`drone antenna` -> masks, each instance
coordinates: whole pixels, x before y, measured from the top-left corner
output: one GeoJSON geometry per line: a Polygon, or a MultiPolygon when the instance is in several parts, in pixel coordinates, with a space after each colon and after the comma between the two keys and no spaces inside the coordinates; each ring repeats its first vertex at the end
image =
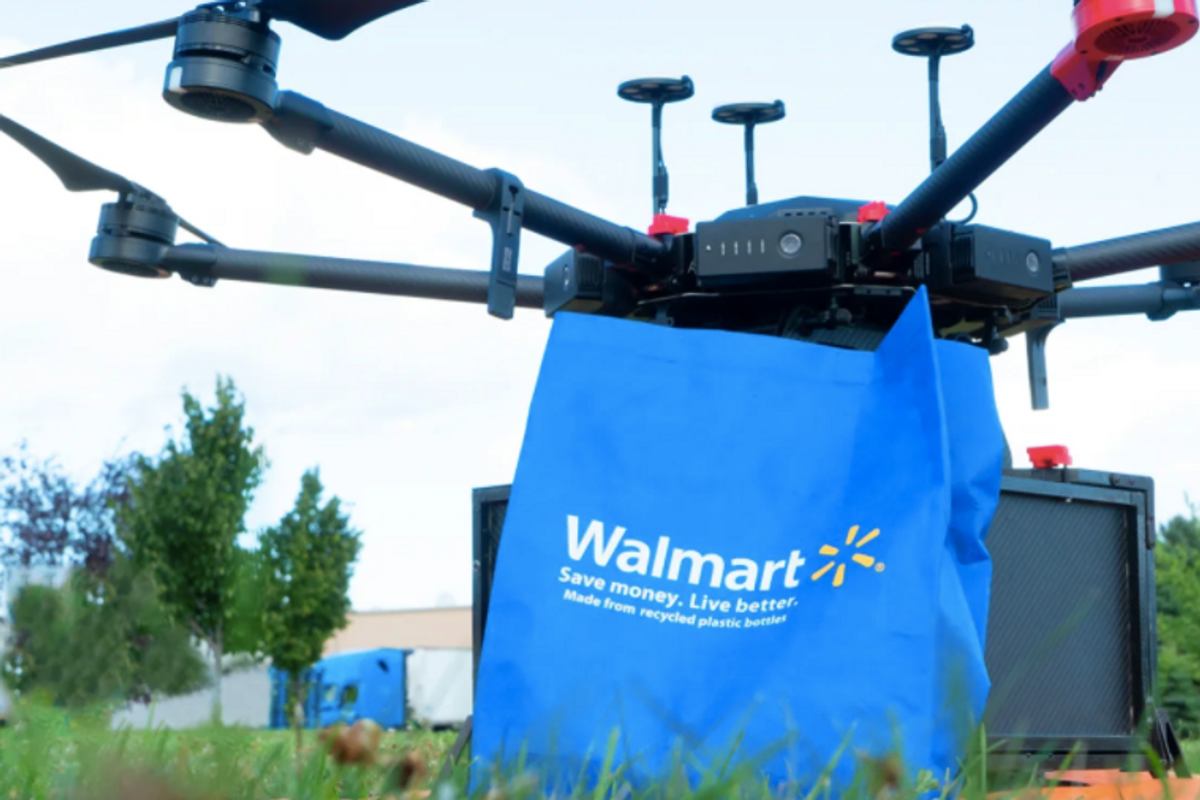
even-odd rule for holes
{"type": "Polygon", "coordinates": [[[655,217],[665,213],[669,197],[669,179],[662,153],[661,135],[663,107],[668,103],[679,102],[691,98],[694,94],[694,83],[685,74],[681,79],[661,78],[645,78],[628,81],[618,86],[618,95],[627,101],[652,104],[653,160],[653,196],[655,217]]]}
{"type": "MultiPolygon", "coordinates": [[[[893,40],[893,49],[900,54],[927,58],[930,106],[930,150],[931,172],[937,170],[947,159],[947,138],[940,107],[940,62],[942,57],[965,52],[974,46],[974,32],[970,26],[964,25],[960,28],[947,28],[933,27],[910,30],[897,35],[893,40]]],[[[973,210],[966,222],[973,218],[978,207],[975,197],[972,192],[970,198],[973,210]]]]}
{"type": "Polygon", "coordinates": [[[725,105],[714,109],[712,117],[716,121],[722,123],[744,125],[745,156],[746,164],[747,206],[758,205],[758,194],[755,178],[754,149],[754,130],[757,124],[766,124],[783,119],[787,115],[784,103],[779,99],[772,103],[744,103],[725,105]]]}

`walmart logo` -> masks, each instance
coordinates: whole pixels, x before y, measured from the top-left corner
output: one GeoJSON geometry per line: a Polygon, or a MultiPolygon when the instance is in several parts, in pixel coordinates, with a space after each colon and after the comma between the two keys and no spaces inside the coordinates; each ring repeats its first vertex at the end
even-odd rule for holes
{"type": "MultiPolygon", "coordinates": [[[[819,551],[820,555],[831,559],[828,563],[812,575],[812,580],[817,581],[836,568],[832,583],[834,587],[841,587],[844,583],[846,568],[846,562],[838,558],[842,549],[829,545],[824,545],[819,551]]],[[[860,526],[853,526],[849,531],[844,545],[847,549],[853,546],[855,550],[859,550],[878,537],[880,533],[879,529],[874,529],[855,542],[860,526]]],[[[886,566],[881,562],[877,562],[875,558],[862,552],[851,552],[848,560],[866,569],[872,569],[876,572],[883,572],[886,566]]]]}

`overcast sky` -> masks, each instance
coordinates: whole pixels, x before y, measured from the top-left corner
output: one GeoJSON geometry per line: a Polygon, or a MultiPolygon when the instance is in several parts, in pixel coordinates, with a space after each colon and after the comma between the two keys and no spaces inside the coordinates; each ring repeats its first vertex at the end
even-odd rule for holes
{"type": "MultiPolygon", "coordinates": [[[[943,102],[951,149],[959,145],[1055,56],[1071,35],[1069,0],[909,1],[709,0],[433,0],[331,43],[281,23],[280,86],[480,167],[503,167],[534,189],[623,224],[643,229],[651,214],[649,111],[616,98],[620,81],[648,75],[692,76],[697,96],[667,110],[664,148],[671,179],[671,213],[703,221],[743,202],[741,132],[710,121],[711,108],[727,102],[785,100],[789,117],[758,135],[758,182],[763,202],[804,194],[898,202],[928,173],[928,119],[924,63],[892,53],[891,36],[912,26],[972,24],[979,44],[943,65],[943,102]]],[[[179,421],[184,386],[210,399],[217,374],[231,375],[247,396],[250,419],[273,464],[249,518],[252,529],[272,523],[290,508],[305,468],[319,464],[328,489],[348,502],[366,544],[350,591],[358,609],[415,607],[471,599],[470,490],[511,480],[549,322],[536,311],[502,323],[478,306],[228,283],[211,290],[111,275],[87,265],[87,255],[105,193],[68,194],[45,167],[5,138],[0,149],[0,448],[26,438],[36,453],[55,456],[83,480],[109,455],[162,447],[165,426],[179,421]]],[[[166,106],[159,93],[172,42],[160,42],[0,72],[0,112],[166,197],[178,213],[234,247],[483,269],[490,246],[487,227],[463,207],[324,154],[299,156],[254,127],[226,126],[189,117],[166,106]]],[[[1180,51],[1123,67],[1098,98],[1071,109],[979,191],[980,222],[1047,237],[1060,247],[1199,219],[1195,75],[1200,74],[1200,43],[1180,51]]],[[[1001,412],[1019,462],[1029,445],[1067,443],[1079,466],[1153,476],[1160,518],[1185,511],[1185,493],[1200,493],[1198,414],[1200,313],[1154,324],[1142,318],[1072,322],[1050,337],[1051,411],[1030,411],[1023,340],[994,362],[1001,412]]],[[[26,4],[4,20],[0,55],[148,22],[188,9],[150,0],[26,4]]],[[[564,248],[531,234],[523,241],[521,272],[536,274],[564,248]]],[[[1155,280],[1151,270],[1125,280],[1155,280]]]]}

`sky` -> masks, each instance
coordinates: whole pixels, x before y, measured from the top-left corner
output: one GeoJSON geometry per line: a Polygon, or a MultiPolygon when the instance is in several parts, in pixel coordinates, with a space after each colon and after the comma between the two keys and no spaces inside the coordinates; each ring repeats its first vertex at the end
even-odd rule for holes
{"type": "MultiPolygon", "coordinates": [[[[251,532],[273,523],[291,508],[304,470],[318,465],[328,491],[345,501],[365,544],[350,589],[358,610],[408,608],[471,601],[471,490],[511,481],[550,322],[537,310],[500,322],[475,305],[224,282],[211,289],[111,275],[86,263],[105,192],[69,194],[40,162],[4,138],[0,158],[0,449],[25,441],[84,481],[109,457],[133,451],[156,452],[181,419],[181,390],[211,398],[218,374],[234,378],[271,465],[247,519],[251,532]]],[[[760,201],[807,195],[898,202],[928,174],[928,112],[924,62],[891,51],[894,34],[922,25],[973,25],[978,44],[942,67],[942,103],[952,151],[1052,60],[1072,36],[1069,0],[905,0],[742,0],[722,4],[705,0],[430,0],[331,43],[283,23],[279,86],[480,168],[503,167],[535,190],[624,225],[644,229],[652,214],[649,111],[616,98],[618,83],[643,76],[691,76],[697,95],[665,113],[664,152],[671,179],[670,213],[703,222],[745,201],[740,130],[712,122],[711,109],[727,102],[784,100],[789,116],[757,134],[760,201]]],[[[87,158],[154,190],[186,218],[232,247],[485,270],[490,247],[489,229],[465,207],[323,153],[304,156],[282,147],[255,126],[224,125],[185,116],[160,99],[170,40],[0,72],[0,112],[87,158]]],[[[1200,122],[1194,79],[1200,72],[1200,41],[1178,51],[1123,66],[1098,97],[1074,107],[979,189],[979,223],[1021,231],[1067,246],[1200,219],[1195,138],[1200,122]]],[[[1022,339],[993,362],[998,407],[1019,464],[1027,446],[1066,444],[1078,466],[1153,477],[1159,520],[1188,511],[1187,495],[1200,493],[1200,417],[1194,410],[1200,382],[1200,313],[1153,324],[1143,317],[1071,321],[1049,339],[1051,410],[1031,411],[1022,339]]],[[[0,55],[150,22],[189,8],[145,0],[28,4],[0,27],[0,55]]],[[[536,275],[565,248],[529,233],[522,240],[521,273],[536,275]]],[[[1153,269],[1103,283],[1153,281],[1153,269]]]]}

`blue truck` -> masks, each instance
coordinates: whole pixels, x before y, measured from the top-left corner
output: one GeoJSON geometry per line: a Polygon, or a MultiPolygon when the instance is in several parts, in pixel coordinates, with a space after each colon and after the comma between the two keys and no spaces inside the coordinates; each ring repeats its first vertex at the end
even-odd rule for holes
{"type": "MultiPolygon", "coordinates": [[[[406,722],[406,666],[407,650],[385,648],[339,654],[322,659],[301,678],[306,685],[305,728],[324,728],[340,722],[351,724],[358,720],[371,720],[386,729],[401,728],[406,722]]],[[[269,729],[283,729],[291,727],[291,714],[288,701],[290,678],[288,673],[272,668],[270,672],[272,690],[269,729]]]]}

